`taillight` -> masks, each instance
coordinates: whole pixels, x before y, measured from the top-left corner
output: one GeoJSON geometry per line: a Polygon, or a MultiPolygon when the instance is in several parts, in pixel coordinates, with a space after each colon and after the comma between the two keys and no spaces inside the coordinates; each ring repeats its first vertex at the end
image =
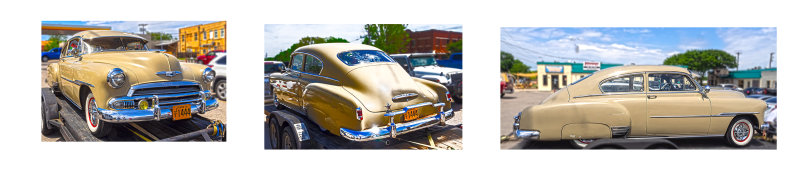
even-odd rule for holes
{"type": "Polygon", "coordinates": [[[446,96],[448,101],[453,101],[450,93],[448,92],[446,92],[446,96]]]}
{"type": "Polygon", "coordinates": [[[362,110],[359,106],[359,108],[356,108],[356,113],[358,121],[359,120],[363,120],[363,117],[362,110]]]}
{"type": "Polygon", "coordinates": [[[214,65],[206,65],[210,68],[213,68],[214,65]]]}

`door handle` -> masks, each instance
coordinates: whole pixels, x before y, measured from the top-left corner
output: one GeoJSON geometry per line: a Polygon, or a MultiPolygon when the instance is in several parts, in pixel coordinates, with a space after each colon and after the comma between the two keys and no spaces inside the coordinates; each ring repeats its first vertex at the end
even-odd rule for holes
{"type": "Polygon", "coordinates": [[[655,99],[658,97],[655,95],[647,95],[647,98],[650,99],[655,99]]]}

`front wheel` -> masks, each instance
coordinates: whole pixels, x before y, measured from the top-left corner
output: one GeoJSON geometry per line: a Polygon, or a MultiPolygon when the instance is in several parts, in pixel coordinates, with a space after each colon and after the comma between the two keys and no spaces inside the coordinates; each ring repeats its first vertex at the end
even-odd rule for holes
{"type": "Polygon", "coordinates": [[[226,99],[226,87],[227,89],[226,80],[224,79],[217,81],[214,88],[217,98],[223,101],[227,100],[226,99]]]}
{"type": "Polygon", "coordinates": [[[747,145],[752,141],[754,131],[752,123],[748,119],[742,118],[735,118],[728,128],[725,137],[730,145],[738,147],[742,147],[747,145]]]}
{"type": "Polygon", "coordinates": [[[583,149],[587,147],[588,145],[594,141],[596,140],[594,139],[574,139],[576,140],[572,140],[568,141],[572,144],[572,146],[579,149],[583,149]]]}
{"type": "Polygon", "coordinates": [[[88,127],[91,133],[96,137],[102,137],[107,135],[109,131],[110,125],[111,124],[103,122],[100,118],[103,116],[99,112],[97,106],[96,101],[92,93],[89,93],[86,97],[84,108],[85,119],[88,127]]]}
{"type": "Polygon", "coordinates": [[[46,62],[50,59],[46,56],[42,56],[41,59],[42,62],[46,62]]]}

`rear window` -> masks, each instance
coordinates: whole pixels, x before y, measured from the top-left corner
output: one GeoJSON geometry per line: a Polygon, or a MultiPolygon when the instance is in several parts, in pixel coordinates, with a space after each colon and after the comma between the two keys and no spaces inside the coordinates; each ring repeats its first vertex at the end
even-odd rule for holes
{"type": "Polygon", "coordinates": [[[388,62],[395,62],[387,55],[383,51],[375,50],[353,50],[355,51],[350,51],[339,53],[337,56],[340,61],[349,66],[353,66],[355,65],[367,63],[388,62]]]}
{"type": "Polygon", "coordinates": [[[279,72],[281,71],[280,68],[281,66],[285,66],[281,63],[277,63],[279,64],[264,64],[264,73],[267,74],[275,72],[279,72]]]}

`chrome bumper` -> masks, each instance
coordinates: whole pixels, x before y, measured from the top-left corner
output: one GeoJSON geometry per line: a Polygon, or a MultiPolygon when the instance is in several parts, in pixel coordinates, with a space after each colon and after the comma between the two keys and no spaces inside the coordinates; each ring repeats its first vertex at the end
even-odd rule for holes
{"type": "Polygon", "coordinates": [[[453,110],[451,109],[444,111],[440,111],[437,115],[405,123],[394,123],[393,116],[405,113],[407,111],[412,108],[416,108],[431,105],[434,107],[444,106],[444,103],[439,103],[433,104],[429,102],[419,104],[406,107],[402,110],[391,112],[384,114],[385,117],[390,117],[390,123],[386,126],[374,127],[370,129],[359,131],[352,130],[344,128],[340,128],[340,135],[348,140],[359,141],[366,141],[390,137],[394,138],[398,135],[403,134],[432,126],[435,124],[445,125],[445,121],[453,117],[453,110]]]}
{"type": "Polygon", "coordinates": [[[514,132],[514,136],[518,138],[525,139],[538,140],[539,138],[540,132],[535,130],[523,130],[519,129],[519,113],[518,115],[514,117],[514,122],[513,126],[514,132]]]}
{"type": "MultiPolygon", "coordinates": [[[[159,105],[159,99],[158,95],[154,95],[150,96],[121,97],[127,99],[142,99],[153,100],[152,108],[144,110],[132,109],[126,109],[114,110],[97,108],[98,112],[102,115],[101,120],[112,123],[127,123],[131,122],[154,121],[165,119],[172,119],[172,112],[170,108],[161,108],[159,105]]],[[[198,113],[202,114],[206,112],[217,108],[219,105],[216,99],[212,97],[205,101],[206,97],[211,97],[210,91],[207,90],[199,93],[201,96],[199,103],[198,101],[189,103],[191,107],[191,113],[194,114],[198,113]]]]}

